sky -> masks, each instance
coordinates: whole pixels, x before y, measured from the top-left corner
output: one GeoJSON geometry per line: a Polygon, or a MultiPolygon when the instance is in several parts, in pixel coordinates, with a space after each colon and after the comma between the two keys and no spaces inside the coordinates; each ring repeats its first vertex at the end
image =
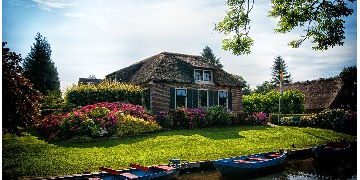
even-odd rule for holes
{"type": "Polygon", "coordinates": [[[58,70],[62,90],[72,84],[76,84],[79,78],[94,75],[99,78],[146,58],[164,51],[196,55],[200,55],[202,50],[206,46],[211,47],[215,55],[221,58],[221,62],[227,72],[243,76],[252,88],[271,78],[271,68],[274,58],[279,55],[283,57],[292,76],[293,81],[303,81],[336,76],[340,73],[343,67],[356,65],[357,49],[356,45],[357,31],[356,17],[357,11],[356,3],[349,4],[355,11],[352,16],[345,18],[345,32],[346,38],[344,46],[337,46],[326,51],[315,51],[311,49],[312,45],[310,41],[306,41],[300,48],[293,49],[287,45],[291,40],[298,39],[302,34],[300,30],[284,34],[276,34],[274,30],[277,20],[266,15],[271,8],[270,0],[256,2],[250,15],[251,21],[251,30],[250,35],[255,41],[250,55],[235,56],[221,48],[221,40],[225,37],[214,30],[215,24],[225,16],[226,8],[226,0],[135,0],[131,1],[123,0],[2,0],[2,41],[8,42],[7,46],[13,51],[20,54],[25,58],[34,42],[34,37],[38,31],[46,37],[51,46],[52,52],[52,58],[58,70]]]}

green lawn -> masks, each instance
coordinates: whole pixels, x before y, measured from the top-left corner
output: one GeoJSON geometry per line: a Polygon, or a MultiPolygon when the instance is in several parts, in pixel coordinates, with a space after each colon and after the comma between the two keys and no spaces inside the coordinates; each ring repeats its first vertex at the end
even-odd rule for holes
{"type": "Polygon", "coordinates": [[[80,173],[87,171],[96,172],[100,166],[105,166],[117,169],[127,167],[130,162],[139,163],[145,165],[149,165],[163,163],[167,163],[168,159],[175,158],[185,159],[190,161],[205,160],[211,160],[219,158],[269,151],[280,148],[289,149],[293,143],[299,148],[311,147],[318,144],[324,143],[328,140],[337,140],[341,139],[356,140],[353,136],[338,133],[328,130],[309,128],[285,127],[253,126],[238,126],[240,127],[217,128],[211,128],[188,130],[178,130],[161,132],[134,137],[130,137],[121,139],[101,140],[95,142],[83,143],[60,142],[56,143],[49,143],[33,135],[29,135],[21,137],[15,137],[7,134],[3,135],[3,173],[4,177],[62,175],[80,173]]]}

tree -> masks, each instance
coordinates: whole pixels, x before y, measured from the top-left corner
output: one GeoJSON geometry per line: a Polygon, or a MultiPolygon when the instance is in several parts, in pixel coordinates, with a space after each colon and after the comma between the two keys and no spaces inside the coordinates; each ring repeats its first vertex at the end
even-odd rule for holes
{"type": "Polygon", "coordinates": [[[5,48],[6,42],[2,42],[2,76],[3,96],[2,106],[3,108],[2,125],[5,131],[20,134],[20,129],[31,125],[34,121],[38,119],[39,115],[39,110],[40,106],[38,102],[41,96],[39,92],[33,89],[31,83],[28,79],[24,77],[22,68],[20,64],[22,60],[20,55],[16,54],[15,52],[11,52],[9,48],[5,48]]]}
{"type": "Polygon", "coordinates": [[[276,86],[280,84],[280,79],[282,73],[283,79],[283,84],[287,84],[291,83],[292,79],[291,78],[291,74],[285,69],[287,68],[286,64],[284,60],[281,56],[277,56],[274,60],[274,63],[272,69],[272,75],[271,84],[272,82],[273,86],[276,86]]]}
{"type": "MultiPolygon", "coordinates": [[[[345,21],[343,18],[352,15],[355,10],[348,8],[348,2],[352,3],[356,0],[348,0],[346,3],[345,0],[336,0],[332,1],[320,0],[309,1],[291,0],[271,0],[272,8],[269,13],[269,16],[279,20],[275,29],[275,33],[287,33],[297,28],[303,29],[305,33],[300,39],[294,40],[289,43],[291,47],[296,48],[300,46],[305,40],[310,39],[315,46],[311,47],[315,50],[326,50],[337,45],[343,46],[345,37],[344,27],[345,21]]],[[[250,54],[250,48],[253,44],[253,39],[249,36],[250,28],[250,20],[249,16],[254,4],[254,0],[250,1],[240,0],[227,0],[228,10],[223,20],[219,22],[215,25],[215,30],[219,31],[227,36],[222,42],[223,49],[230,51],[235,55],[250,54]]]]}
{"type": "Polygon", "coordinates": [[[31,48],[31,51],[25,59],[23,66],[25,71],[24,73],[26,77],[30,79],[30,81],[34,84],[34,88],[39,90],[41,93],[45,94],[49,91],[60,90],[60,83],[57,70],[54,63],[51,59],[51,50],[50,45],[47,41],[45,37],[44,37],[38,32],[35,38],[35,42],[31,48]]]}
{"type": "Polygon", "coordinates": [[[245,95],[249,95],[251,92],[250,86],[248,82],[247,84],[247,82],[243,77],[238,75],[232,74],[232,76],[238,79],[244,86],[242,89],[242,94],[245,95]]]}
{"type": "Polygon", "coordinates": [[[260,93],[258,94],[262,93],[266,93],[269,92],[275,88],[275,86],[271,83],[269,81],[265,81],[260,85],[256,86],[256,89],[253,91],[256,93],[260,93]]]}
{"type": "Polygon", "coordinates": [[[207,60],[208,61],[214,64],[219,68],[222,68],[223,66],[220,62],[220,58],[218,58],[214,55],[212,50],[209,46],[205,46],[205,49],[204,47],[202,54],[201,52],[201,56],[207,60]]]}

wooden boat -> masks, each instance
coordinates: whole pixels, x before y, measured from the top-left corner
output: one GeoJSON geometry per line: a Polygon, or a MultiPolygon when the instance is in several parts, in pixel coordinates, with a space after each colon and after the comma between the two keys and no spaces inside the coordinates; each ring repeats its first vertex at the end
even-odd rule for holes
{"type": "Polygon", "coordinates": [[[256,154],[252,155],[235,157],[223,159],[215,160],[213,162],[214,165],[218,171],[222,176],[231,176],[241,174],[247,174],[257,172],[264,170],[273,168],[278,166],[282,164],[286,157],[286,152],[282,153],[271,152],[269,153],[256,154]]]}
{"type": "Polygon", "coordinates": [[[143,166],[136,164],[130,164],[130,169],[118,170],[114,170],[110,168],[102,167],[100,169],[102,172],[101,179],[106,180],[128,180],[137,179],[141,180],[160,179],[175,179],[178,174],[180,170],[180,166],[178,165],[165,165],[147,166],[143,166]]]}
{"type": "Polygon", "coordinates": [[[314,154],[317,159],[326,160],[332,160],[341,159],[347,157],[351,152],[351,147],[349,143],[343,142],[330,142],[323,145],[316,146],[316,147],[312,149],[312,150],[314,154]]]}

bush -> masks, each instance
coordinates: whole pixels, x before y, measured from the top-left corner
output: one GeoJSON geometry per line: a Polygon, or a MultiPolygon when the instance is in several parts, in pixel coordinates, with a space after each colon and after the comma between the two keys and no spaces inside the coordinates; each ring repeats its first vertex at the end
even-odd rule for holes
{"type": "Polygon", "coordinates": [[[161,127],[156,123],[152,121],[146,121],[143,119],[135,117],[128,115],[123,114],[119,114],[118,116],[118,120],[116,126],[116,133],[114,133],[118,136],[133,135],[137,135],[146,132],[156,131],[161,129],[161,127]]]}
{"type": "Polygon", "coordinates": [[[74,85],[68,88],[65,92],[65,97],[64,97],[66,105],[72,107],[82,106],[86,105],[93,104],[100,102],[116,102],[120,101],[127,102],[132,104],[141,105],[142,101],[142,89],[138,86],[116,82],[105,81],[98,85],[88,84],[74,85]]]}
{"type": "Polygon", "coordinates": [[[157,122],[164,127],[169,128],[176,128],[174,129],[181,128],[189,128],[204,127],[208,125],[208,123],[205,118],[205,113],[204,109],[200,108],[179,108],[175,110],[170,110],[166,113],[160,113],[157,117],[157,122]]]}
{"type": "Polygon", "coordinates": [[[90,138],[107,136],[118,135],[124,136],[128,132],[131,134],[141,133],[149,129],[153,130],[155,126],[160,128],[160,126],[156,124],[150,114],[141,114],[143,111],[136,111],[137,117],[132,116],[130,110],[125,113],[121,109],[130,109],[127,107],[136,107],[137,110],[144,108],[138,107],[134,105],[116,102],[111,103],[107,102],[97,103],[98,104],[89,105],[79,108],[74,109],[72,112],[55,115],[48,115],[38,123],[38,127],[43,134],[50,139],[68,139],[74,137],[80,137],[85,136],[90,138]],[[129,129],[125,131],[124,129],[119,130],[118,128],[125,128],[124,127],[136,129],[129,129]],[[146,117],[150,120],[148,121],[138,117],[146,117]],[[122,123],[127,123],[124,125],[120,124],[122,123]],[[145,127],[141,128],[141,126],[147,126],[145,127]]]}
{"type": "Polygon", "coordinates": [[[312,121],[314,122],[314,126],[317,127],[323,128],[330,129],[341,132],[353,134],[356,133],[356,112],[342,109],[327,109],[315,115],[311,116],[312,121]]]}
{"type": "Polygon", "coordinates": [[[41,115],[44,116],[48,115],[52,113],[59,113],[66,109],[65,106],[64,101],[61,96],[61,91],[54,90],[56,91],[48,91],[47,94],[42,97],[40,101],[41,107],[41,115]]]}
{"type": "Polygon", "coordinates": [[[304,110],[304,104],[305,96],[300,91],[296,90],[285,90],[282,95],[279,92],[273,91],[268,92],[264,94],[253,93],[253,94],[243,96],[243,103],[244,111],[250,113],[257,112],[274,113],[278,112],[279,102],[279,97],[281,96],[281,113],[302,113],[304,110]]]}
{"type": "Polygon", "coordinates": [[[209,125],[212,126],[225,126],[230,125],[230,114],[228,113],[226,108],[222,106],[213,106],[206,109],[206,120],[207,120],[209,125]]]}
{"type": "Polygon", "coordinates": [[[2,126],[3,130],[13,133],[19,134],[21,133],[21,129],[31,125],[40,118],[39,110],[41,105],[38,102],[41,96],[39,92],[33,89],[32,84],[28,79],[24,77],[23,73],[23,69],[21,66],[22,57],[13,52],[11,52],[9,48],[5,48],[6,43],[4,41],[2,44],[2,85],[3,89],[2,93],[3,100],[2,113],[2,126]]]}
{"type": "MultiPolygon", "coordinates": [[[[289,125],[309,127],[313,127],[329,129],[345,133],[352,134],[356,134],[356,120],[357,112],[353,111],[341,109],[326,109],[319,113],[310,115],[308,114],[293,114],[295,115],[288,114],[284,114],[280,115],[280,125],[289,125]]],[[[273,124],[279,124],[277,118],[277,114],[272,114],[270,119],[273,124]]]]}

